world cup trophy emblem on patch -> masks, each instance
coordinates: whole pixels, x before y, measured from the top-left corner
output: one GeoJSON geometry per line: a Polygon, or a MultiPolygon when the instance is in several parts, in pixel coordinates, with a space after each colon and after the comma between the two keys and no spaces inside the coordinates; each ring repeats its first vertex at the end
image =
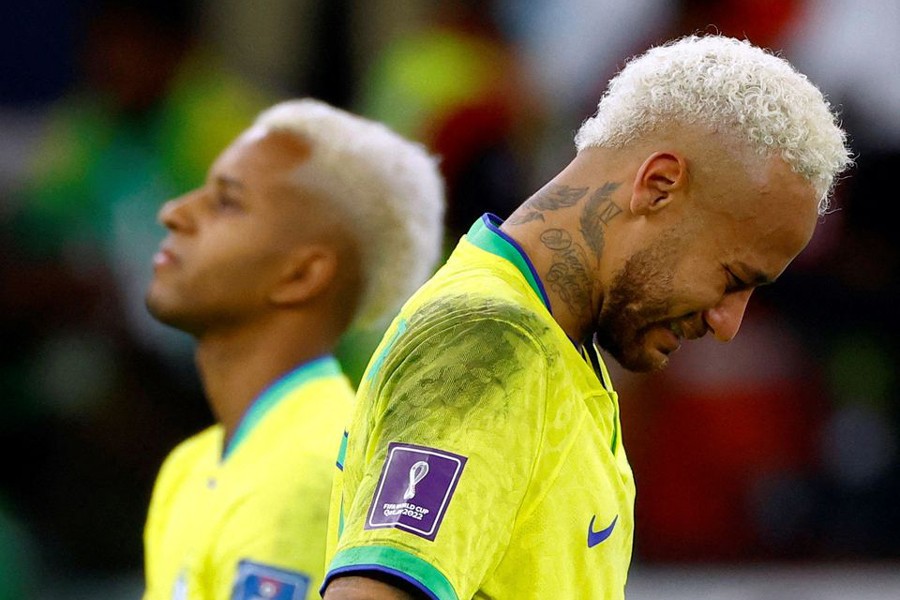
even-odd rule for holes
{"type": "Polygon", "coordinates": [[[429,469],[428,463],[424,461],[418,461],[410,468],[409,475],[409,484],[403,496],[404,500],[410,500],[414,498],[416,494],[416,485],[427,476],[429,469]]]}
{"type": "Polygon", "coordinates": [[[434,540],[467,460],[465,457],[444,450],[394,442],[389,445],[387,455],[375,495],[369,510],[365,528],[370,529],[393,527],[409,532],[429,540],[434,540]]]}

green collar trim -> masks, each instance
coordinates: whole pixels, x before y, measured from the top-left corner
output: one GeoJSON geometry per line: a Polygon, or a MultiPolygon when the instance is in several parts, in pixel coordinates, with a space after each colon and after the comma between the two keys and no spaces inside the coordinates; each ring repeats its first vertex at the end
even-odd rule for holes
{"type": "Polygon", "coordinates": [[[479,220],[474,223],[466,235],[466,239],[475,246],[485,251],[505,259],[514,265],[520,271],[547,309],[552,313],[550,302],[542,282],[528,256],[518,243],[499,228],[503,224],[500,218],[490,213],[486,213],[479,220]]]}

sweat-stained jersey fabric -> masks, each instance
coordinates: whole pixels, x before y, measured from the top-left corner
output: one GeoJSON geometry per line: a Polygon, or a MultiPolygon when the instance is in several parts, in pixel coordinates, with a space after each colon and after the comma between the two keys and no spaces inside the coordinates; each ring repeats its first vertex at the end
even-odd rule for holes
{"type": "Polygon", "coordinates": [[[355,411],[339,454],[329,526],[327,583],[337,576],[378,571],[404,579],[430,597],[442,600],[470,599],[622,598],[632,550],[634,486],[620,431],[617,396],[595,348],[580,352],[552,317],[541,282],[523,251],[499,229],[499,218],[486,215],[474,225],[439,272],[408,301],[387,332],[360,384],[355,411]]]}

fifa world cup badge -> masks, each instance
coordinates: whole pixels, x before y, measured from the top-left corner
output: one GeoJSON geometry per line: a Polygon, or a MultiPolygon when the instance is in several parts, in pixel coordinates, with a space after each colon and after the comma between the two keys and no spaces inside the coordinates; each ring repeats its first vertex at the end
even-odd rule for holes
{"type": "Polygon", "coordinates": [[[391,443],[376,492],[369,510],[365,529],[392,527],[404,530],[434,542],[444,515],[452,497],[466,462],[467,458],[444,450],[407,444],[391,443]]]}

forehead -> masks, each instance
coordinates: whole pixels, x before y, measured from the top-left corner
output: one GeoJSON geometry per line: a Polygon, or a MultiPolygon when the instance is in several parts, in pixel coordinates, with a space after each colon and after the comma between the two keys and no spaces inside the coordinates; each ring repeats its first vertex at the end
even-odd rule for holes
{"type": "Polygon", "coordinates": [[[287,173],[308,158],[311,152],[310,144],[294,133],[278,130],[269,130],[254,126],[243,133],[220,155],[211,169],[212,174],[227,172],[232,176],[252,181],[262,178],[278,177],[287,173]]]}

